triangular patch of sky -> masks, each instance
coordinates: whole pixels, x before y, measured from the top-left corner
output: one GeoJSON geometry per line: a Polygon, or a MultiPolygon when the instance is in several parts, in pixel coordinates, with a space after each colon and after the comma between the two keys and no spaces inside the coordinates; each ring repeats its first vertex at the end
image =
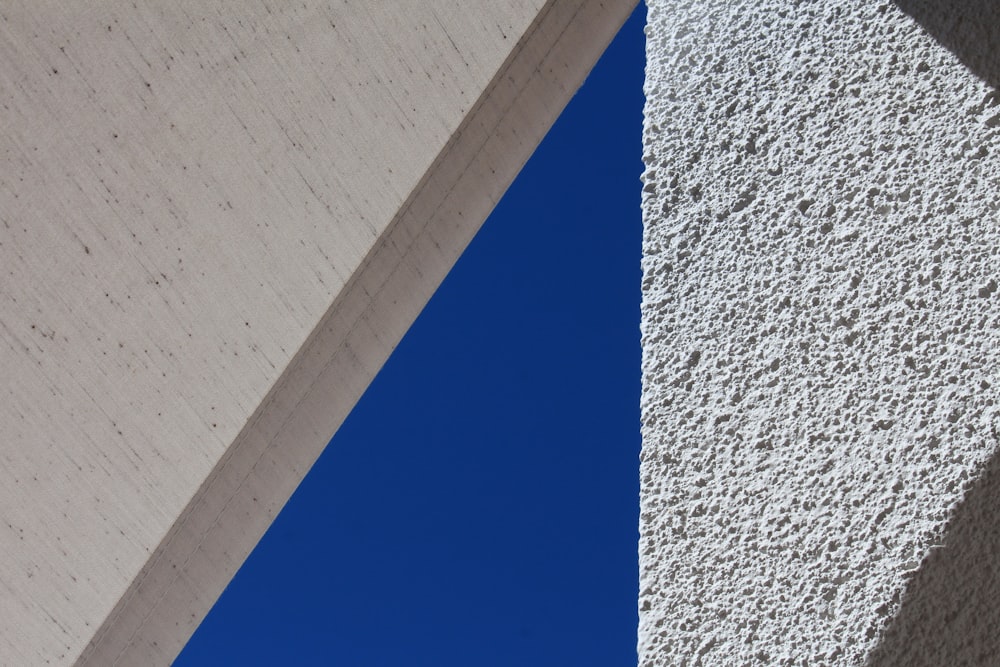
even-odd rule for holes
{"type": "Polygon", "coordinates": [[[521,666],[635,665],[636,634],[639,414],[640,191],[645,11],[639,6],[351,414],[179,657],[176,665],[521,666]]]}

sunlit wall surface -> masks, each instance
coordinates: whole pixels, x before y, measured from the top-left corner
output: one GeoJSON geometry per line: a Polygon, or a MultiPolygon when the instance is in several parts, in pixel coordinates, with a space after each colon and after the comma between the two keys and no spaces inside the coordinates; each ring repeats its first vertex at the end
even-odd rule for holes
{"type": "Polygon", "coordinates": [[[996,478],[1000,220],[1000,99],[995,92],[1000,22],[994,5],[984,2],[672,2],[650,1],[644,137],[643,422],[639,648],[641,665],[896,665],[995,664],[998,656],[996,478]]]}

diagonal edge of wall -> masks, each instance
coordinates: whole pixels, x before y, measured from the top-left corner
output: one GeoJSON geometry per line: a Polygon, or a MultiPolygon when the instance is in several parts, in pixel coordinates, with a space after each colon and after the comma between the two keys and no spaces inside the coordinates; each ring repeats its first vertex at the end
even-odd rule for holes
{"type": "Polygon", "coordinates": [[[77,664],[162,664],[173,659],[286,501],[448,271],[634,7],[637,0],[551,2],[545,6],[375,246],[194,497],[78,659],[77,664]]]}

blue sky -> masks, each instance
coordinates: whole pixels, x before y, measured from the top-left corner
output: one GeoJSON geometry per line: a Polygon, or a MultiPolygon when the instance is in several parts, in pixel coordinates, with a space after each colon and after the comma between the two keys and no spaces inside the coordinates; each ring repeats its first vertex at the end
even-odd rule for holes
{"type": "Polygon", "coordinates": [[[634,665],[637,585],[639,407],[640,195],[644,8],[640,5],[572,101],[176,662],[183,667],[210,665],[482,666],[497,665],[634,665]]]}

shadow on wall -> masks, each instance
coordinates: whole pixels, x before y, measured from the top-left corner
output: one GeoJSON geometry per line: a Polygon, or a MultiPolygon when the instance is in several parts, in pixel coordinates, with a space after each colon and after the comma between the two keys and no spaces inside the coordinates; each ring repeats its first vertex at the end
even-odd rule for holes
{"type": "MultiPolygon", "coordinates": [[[[933,547],[908,584],[898,612],[889,624],[879,644],[869,656],[865,667],[938,667],[944,665],[990,667],[1000,664],[1000,477],[1000,453],[996,453],[984,467],[982,476],[970,487],[948,524],[941,545],[933,547]]],[[[953,53],[969,70],[995,88],[1000,88],[1000,0],[893,0],[899,8],[914,19],[938,42],[953,53]]]]}
{"type": "Polygon", "coordinates": [[[1000,454],[995,454],[984,468],[984,473],[971,487],[947,526],[942,545],[933,547],[909,583],[899,611],[888,627],[879,645],[870,655],[865,667],[920,667],[961,666],[992,667],[1000,663],[1000,526],[997,515],[1000,508],[1000,454]]]}
{"type": "Polygon", "coordinates": [[[1000,88],[1000,3],[996,0],[895,0],[895,4],[904,12],[913,18],[938,42],[957,56],[959,60],[975,74],[995,88],[1000,88]]]}

